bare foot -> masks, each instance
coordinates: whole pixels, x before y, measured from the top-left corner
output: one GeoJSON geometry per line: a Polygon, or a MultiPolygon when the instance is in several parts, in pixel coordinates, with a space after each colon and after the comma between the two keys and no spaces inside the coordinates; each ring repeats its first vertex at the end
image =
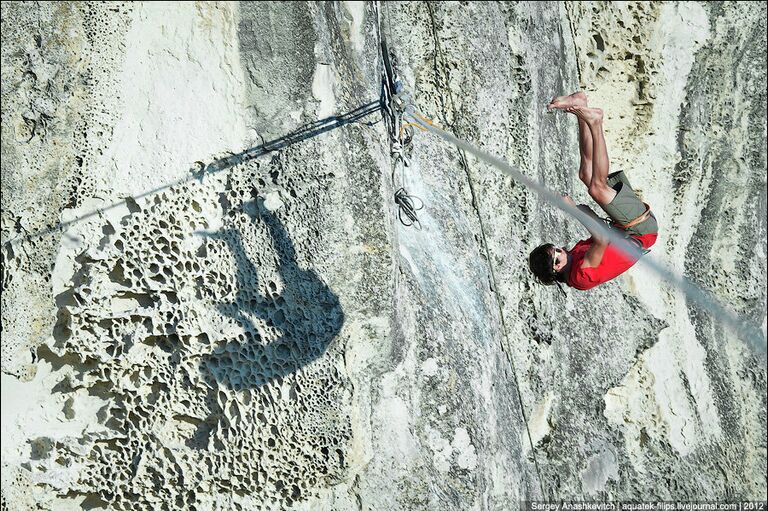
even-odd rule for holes
{"type": "Polygon", "coordinates": [[[587,97],[585,93],[581,91],[565,96],[560,96],[553,98],[549,105],[547,106],[548,110],[557,109],[565,109],[571,106],[587,106],[587,97]]]}
{"type": "Polygon", "coordinates": [[[598,108],[590,108],[586,106],[571,106],[564,109],[566,111],[575,115],[580,119],[584,121],[588,124],[600,123],[603,119],[603,110],[598,108]]]}

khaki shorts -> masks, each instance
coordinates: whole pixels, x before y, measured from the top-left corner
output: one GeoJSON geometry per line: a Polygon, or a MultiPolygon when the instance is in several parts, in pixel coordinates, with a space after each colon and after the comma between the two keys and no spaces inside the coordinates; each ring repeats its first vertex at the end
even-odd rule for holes
{"type": "MultiPolygon", "coordinates": [[[[644,213],[646,209],[644,204],[633,189],[623,171],[620,171],[609,174],[607,184],[617,192],[616,196],[608,205],[599,205],[610,217],[614,221],[620,224],[627,224],[644,213]]],[[[652,212],[647,219],[640,223],[625,230],[632,235],[642,235],[656,233],[658,232],[658,225],[655,217],[652,212]]]]}

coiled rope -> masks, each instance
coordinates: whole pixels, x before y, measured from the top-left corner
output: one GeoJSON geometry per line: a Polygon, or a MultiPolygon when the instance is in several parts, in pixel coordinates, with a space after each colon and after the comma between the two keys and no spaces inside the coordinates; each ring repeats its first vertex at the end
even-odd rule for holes
{"type": "Polygon", "coordinates": [[[406,226],[416,225],[417,229],[421,229],[421,227],[416,214],[416,211],[423,209],[423,201],[418,197],[413,195],[409,195],[404,188],[401,187],[394,195],[395,201],[399,207],[398,217],[402,224],[406,226]],[[419,205],[417,207],[414,201],[418,201],[419,205]],[[405,220],[402,216],[405,215],[405,220]]]}

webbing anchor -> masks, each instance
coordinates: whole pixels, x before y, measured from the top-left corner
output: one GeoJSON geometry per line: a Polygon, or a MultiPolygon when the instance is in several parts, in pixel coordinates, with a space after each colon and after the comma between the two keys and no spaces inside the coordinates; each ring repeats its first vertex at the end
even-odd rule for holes
{"type": "MultiPolygon", "coordinates": [[[[398,74],[396,55],[389,50],[385,37],[382,35],[381,47],[384,70],[382,77],[382,110],[387,121],[388,132],[390,139],[390,153],[393,159],[392,179],[394,188],[396,179],[395,170],[398,165],[402,165],[401,170],[401,181],[403,180],[404,168],[410,166],[410,153],[413,136],[413,128],[416,124],[403,122],[403,117],[406,111],[406,102],[402,95],[404,91],[404,85],[398,74]]],[[[422,229],[416,213],[424,207],[423,201],[419,198],[409,194],[402,185],[393,196],[398,208],[398,217],[401,223],[407,227],[415,225],[417,229],[422,229]]]]}

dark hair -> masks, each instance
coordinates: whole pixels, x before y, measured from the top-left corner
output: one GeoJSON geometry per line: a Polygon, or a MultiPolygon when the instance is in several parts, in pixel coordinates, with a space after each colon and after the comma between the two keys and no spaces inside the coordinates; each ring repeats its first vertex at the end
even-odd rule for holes
{"type": "Polygon", "coordinates": [[[539,246],[532,251],[529,256],[529,267],[531,271],[542,284],[547,285],[552,285],[563,278],[558,273],[553,270],[554,257],[553,254],[554,244],[548,243],[539,246]]]}

